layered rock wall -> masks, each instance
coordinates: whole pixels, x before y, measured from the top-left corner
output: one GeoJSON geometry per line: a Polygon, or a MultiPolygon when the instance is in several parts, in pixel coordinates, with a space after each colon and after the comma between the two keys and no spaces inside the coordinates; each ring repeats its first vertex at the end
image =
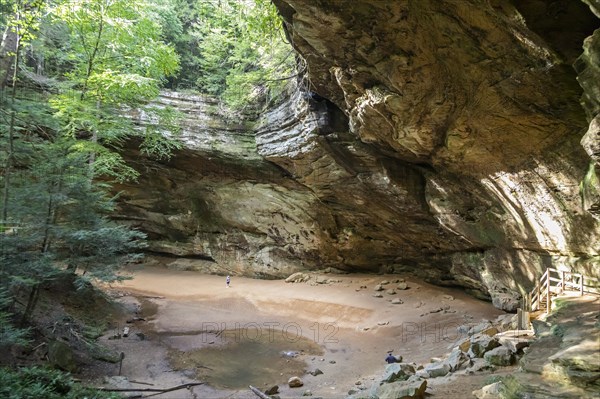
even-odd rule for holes
{"type": "Polygon", "coordinates": [[[586,4],[572,1],[460,1],[442,0],[404,1],[354,0],[350,1],[274,0],[285,21],[287,35],[308,66],[307,84],[292,87],[289,99],[254,122],[241,122],[209,98],[166,94],[162,100],[185,112],[183,137],[186,147],[167,162],[155,162],[131,153],[142,175],[139,184],[123,187],[121,218],[150,233],[152,253],[166,255],[173,266],[264,277],[283,277],[295,270],[333,267],[353,271],[413,272],[439,284],[462,286],[492,300],[499,308],[512,309],[546,266],[599,274],[600,222],[594,216],[600,199],[595,171],[598,164],[598,83],[597,18],[586,4]]]}

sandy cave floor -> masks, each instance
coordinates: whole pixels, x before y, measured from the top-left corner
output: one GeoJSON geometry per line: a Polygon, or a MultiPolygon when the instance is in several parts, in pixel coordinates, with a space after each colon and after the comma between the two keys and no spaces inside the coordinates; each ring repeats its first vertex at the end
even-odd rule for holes
{"type": "MultiPolygon", "coordinates": [[[[433,357],[444,357],[457,341],[463,341],[456,328],[461,325],[474,325],[484,320],[492,320],[502,313],[489,303],[476,299],[458,290],[431,285],[407,276],[354,274],[340,275],[324,274],[325,278],[336,281],[329,284],[286,283],[282,280],[260,280],[233,276],[230,289],[225,287],[225,277],[155,267],[134,267],[127,271],[134,278],[107,289],[131,311],[130,319],[136,316],[146,319],[127,324],[125,319],[119,321],[119,329],[126,325],[132,329],[128,337],[116,340],[108,339],[117,329],[100,338],[105,345],[125,355],[120,373],[130,381],[130,388],[166,388],[189,382],[205,381],[209,384],[154,396],[156,398],[256,398],[246,386],[250,384],[264,390],[273,385],[279,385],[281,398],[299,397],[309,389],[314,397],[333,398],[345,397],[350,388],[371,387],[383,373],[387,351],[403,356],[405,362],[426,363],[433,357]],[[404,277],[410,288],[389,296],[384,290],[382,298],[373,297],[375,285],[385,280],[391,283],[384,288],[396,288],[395,281],[404,277]],[[289,388],[286,381],[293,375],[298,375],[305,384],[300,388],[289,388]],[[316,376],[305,373],[319,368],[324,373],[316,376]],[[284,352],[299,352],[297,357],[287,357],[284,352]],[[404,304],[391,304],[393,298],[400,298],[404,304]]],[[[485,385],[491,376],[487,374],[457,375],[429,380],[427,392],[430,397],[469,398],[473,390],[485,385]]],[[[117,375],[119,366],[110,364],[103,371],[109,375],[117,375]]],[[[496,371],[494,375],[510,373],[512,368],[496,371]]]]}

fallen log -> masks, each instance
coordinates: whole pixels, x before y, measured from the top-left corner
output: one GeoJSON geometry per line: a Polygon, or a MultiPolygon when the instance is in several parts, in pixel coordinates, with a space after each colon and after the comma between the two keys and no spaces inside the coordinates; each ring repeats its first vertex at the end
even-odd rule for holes
{"type": "MultiPolygon", "coordinates": [[[[100,391],[111,392],[157,392],[157,394],[160,394],[177,390],[190,388],[190,387],[202,385],[205,383],[203,381],[198,383],[188,383],[177,386],[170,388],[161,389],[157,388],[102,388],[104,387],[94,388],[100,391]]],[[[152,394],[148,396],[153,396],[152,394]]]]}
{"type": "Polygon", "coordinates": [[[265,394],[261,391],[255,387],[249,385],[250,390],[261,399],[271,399],[271,397],[265,394]]]}
{"type": "Polygon", "coordinates": [[[131,383],[141,384],[145,385],[154,386],[154,384],[146,382],[139,381],[133,380],[127,380],[131,383]]]}

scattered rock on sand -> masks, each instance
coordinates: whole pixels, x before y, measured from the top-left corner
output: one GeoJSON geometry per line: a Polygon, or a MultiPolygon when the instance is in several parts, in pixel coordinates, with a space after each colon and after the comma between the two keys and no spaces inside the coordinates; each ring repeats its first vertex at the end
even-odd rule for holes
{"type": "Polygon", "coordinates": [[[493,325],[497,325],[501,331],[516,330],[518,326],[518,319],[517,314],[505,314],[497,317],[493,325]]]}
{"type": "Polygon", "coordinates": [[[286,284],[287,283],[297,283],[309,281],[310,277],[308,274],[301,272],[296,272],[291,275],[285,279],[286,284]]]}
{"type": "Polygon", "coordinates": [[[307,390],[303,392],[302,396],[311,396],[313,395],[311,390],[307,390]]]}
{"type": "Polygon", "coordinates": [[[309,372],[309,374],[310,374],[314,376],[320,375],[324,373],[319,369],[317,368],[314,370],[309,372]]]}
{"type": "Polygon", "coordinates": [[[438,362],[436,363],[432,363],[425,366],[425,371],[429,374],[431,378],[441,377],[447,375],[450,371],[450,366],[447,364],[442,362],[438,362]]]}
{"type": "Polygon", "coordinates": [[[403,302],[400,298],[396,298],[392,300],[391,303],[394,304],[403,304],[403,302]]]}
{"type": "Polygon", "coordinates": [[[303,382],[302,381],[299,377],[295,376],[293,377],[291,377],[288,381],[288,385],[290,388],[294,388],[303,386],[303,382]]]}
{"type": "Polygon", "coordinates": [[[384,287],[380,284],[379,284],[375,286],[374,289],[376,291],[383,291],[384,289],[384,287]]]}
{"type": "Polygon", "coordinates": [[[483,334],[491,337],[495,336],[499,332],[497,328],[495,327],[491,327],[482,331],[481,334],[483,334]]]}
{"type": "Polygon", "coordinates": [[[397,381],[403,381],[407,380],[410,376],[415,374],[414,368],[411,364],[405,363],[394,363],[386,365],[384,376],[382,379],[382,382],[389,383],[397,381]]]}
{"type": "Polygon", "coordinates": [[[494,367],[492,366],[484,360],[482,359],[475,358],[470,360],[470,366],[466,371],[470,374],[486,370],[494,369],[494,367]]]}
{"type": "Polygon", "coordinates": [[[496,399],[501,397],[501,391],[503,388],[503,383],[501,381],[485,386],[478,390],[472,392],[473,396],[474,396],[478,399],[496,399]]]}
{"type": "Polygon", "coordinates": [[[405,290],[408,289],[408,284],[406,282],[402,282],[398,284],[397,289],[401,290],[405,290]]]}
{"type": "Polygon", "coordinates": [[[501,345],[506,347],[515,353],[520,353],[525,348],[529,346],[531,342],[533,342],[534,338],[533,336],[525,334],[519,331],[512,330],[497,334],[495,337],[501,345]]]}
{"type": "Polygon", "coordinates": [[[454,297],[450,295],[443,295],[443,299],[451,301],[454,300],[454,297]]]}
{"type": "Polygon", "coordinates": [[[384,296],[380,293],[376,293],[372,295],[374,296],[372,297],[381,298],[384,296]]]}
{"type": "Polygon", "coordinates": [[[327,284],[329,283],[329,279],[323,276],[316,276],[315,278],[315,282],[318,284],[327,284]]]}
{"type": "Polygon", "coordinates": [[[397,292],[393,289],[390,289],[386,291],[386,294],[389,295],[395,295],[396,293],[397,292]]]}
{"type": "Polygon", "coordinates": [[[451,373],[452,372],[457,370],[464,364],[468,361],[468,359],[459,348],[455,348],[451,353],[446,361],[446,362],[450,368],[451,373]]]}
{"type": "Polygon", "coordinates": [[[384,281],[380,282],[380,285],[385,285],[389,284],[389,281],[387,280],[382,280],[384,281]]]}
{"type": "Polygon", "coordinates": [[[480,358],[484,356],[485,353],[496,348],[500,346],[500,343],[494,338],[490,337],[486,335],[479,335],[471,338],[471,344],[468,353],[470,357],[476,357],[480,358]]]}
{"type": "Polygon", "coordinates": [[[267,395],[273,395],[277,394],[279,390],[279,386],[277,385],[275,385],[263,392],[267,395]]]}
{"type": "Polygon", "coordinates": [[[484,358],[487,362],[493,365],[502,366],[509,366],[513,364],[514,360],[514,355],[512,351],[505,347],[501,346],[485,353],[484,358]]]}
{"type": "Polygon", "coordinates": [[[400,398],[423,398],[427,385],[427,380],[415,380],[413,381],[399,381],[379,386],[376,390],[376,397],[381,399],[400,398]]]}
{"type": "Polygon", "coordinates": [[[491,322],[486,320],[481,322],[474,326],[469,330],[469,334],[472,335],[480,333],[485,330],[489,329],[492,325],[491,322]]]}

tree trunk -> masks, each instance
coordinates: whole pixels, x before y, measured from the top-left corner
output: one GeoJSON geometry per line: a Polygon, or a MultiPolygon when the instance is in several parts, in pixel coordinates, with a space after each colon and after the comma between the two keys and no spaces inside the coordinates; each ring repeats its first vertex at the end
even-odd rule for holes
{"type": "Polygon", "coordinates": [[[18,34],[11,26],[7,26],[2,35],[2,40],[0,44],[0,90],[2,90],[8,85],[10,80],[14,75],[15,64],[14,60],[15,56],[10,54],[17,54],[18,41],[18,34]]]}
{"type": "MultiPolygon", "coordinates": [[[[20,60],[20,47],[19,26],[17,25],[14,30],[7,28],[11,31],[5,34],[11,36],[10,43],[10,47],[14,46],[14,57],[8,57],[8,54],[0,54],[0,60],[7,58],[14,61],[12,72],[11,111],[8,139],[7,158],[4,173],[3,203],[2,206],[2,221],[5,225],[8,220],[8,208],[10,193],[10,179],[14,162],[14,140],[16,112],[15,107],[17,74],[20,60]]],[[[3,89],[7,79],[8,71],[5,77],[0,76],[0,89],[3,89]]],[[[5,52],[4,44],[5,38],[3,37],[1,52],[5,52]]],[[[3,65],[0,65],[0,74],[3,70],[3,65]]]]}
{"type": "Polygon", "coordinates": [[[39,297],[40,284],[36,282],[36,284],[32,286],[29,296],[27,304],[21,320],[21,325],[23,326],[27,324],[30,319],[33,312],[37,304],[39,297]]]}

